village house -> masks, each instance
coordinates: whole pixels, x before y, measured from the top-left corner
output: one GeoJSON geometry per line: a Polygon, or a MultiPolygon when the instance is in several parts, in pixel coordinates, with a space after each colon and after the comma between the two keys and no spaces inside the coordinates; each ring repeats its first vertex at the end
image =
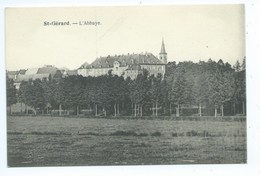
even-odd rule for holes
{"type": "Polygon", "coordinates": [[[45,80],[53,79],[57,79],[61,77],[62,75],[61,71],[57,68],[53,66],[49,65],[45,65],[45,66],[38,68],[30,68],[26,70],[23,69],[18,71],[7,71],[7,77],[14,80],[14,84],[17,90],[19,88],[22,81],[26,81],[39,79],[42,80],[47,79],[45,80]]]}

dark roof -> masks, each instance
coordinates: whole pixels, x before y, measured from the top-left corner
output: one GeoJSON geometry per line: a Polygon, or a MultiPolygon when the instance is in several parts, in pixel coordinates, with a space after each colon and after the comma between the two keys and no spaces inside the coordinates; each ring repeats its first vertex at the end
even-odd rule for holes
{"type": "Polygon", "coordinates": [[[57,73],[56,72],[59,70],[55,67],[51,66],[44,66],[46,67],[39,68],[37,72],[37,74],[49,74],[53,75],[57,73]]]}
{"type": "Polygon", "coordinates": [[[163,64],[161,61],[152,54],[151,53],[148,53],[144,54],[136,54],[120,55],[110,56],[97,58],[94,62],[84,68],[112,68],[115,61],[118,61],[120,64],[120,66],[129,66],[135,64],[163,64]]]}
{"type": "Polygon", "coordinates": [[[23,74],[24,75],[27,70],[26,69],[22,69],[18,71],[18,74],[23,74]]]}
{"type": "Polygon", "coordinates": [[[20,74],[24,75],[26,71],[25,69],[20,69],[22,70],[14,71],[7,71],[7,74],[10,75],[16,75],[20,74]]]}
{"type": "Polygon", "coordinates": [[[89,64],[90,63],[86,62],[84,63],[79,67],[82,68],[86,68],[89,64]]]}
{"type": "Polygon", "coordinates": [[[7,71],[7,74],[10,75],[16,75],[18,71],[7,71]]]}
{"type": "Polygon", "coordinates": [[[37,74],[23,75],[18,75],[17,79],[14,81],[18,82],[25,81],[29,81],[30,79],[33,80],[40,79],[49,78],[49,75],[51,74],[45,73],[41,74],[37,74]]]}

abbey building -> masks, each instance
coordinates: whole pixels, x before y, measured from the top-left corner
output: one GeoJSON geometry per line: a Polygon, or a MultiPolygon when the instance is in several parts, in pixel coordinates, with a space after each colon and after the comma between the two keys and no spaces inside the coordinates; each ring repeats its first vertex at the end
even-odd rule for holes
{"type": "Polygon", "coordinates": [[[158,58],[151,53],[132,54],[122,55],[117,55],[97,58],[94,62],[88,65],[84,64],[77,70],[77,74],[80,75],[87,77],[88,76],[92,76],[94,77],[103,75],[107,74],[111,70],[112,74],[114,75],[123,76],[124,78],[131,77],[129,78],[134,79],[136,78],[138,74],[142,73],[144,69],[148,70],[150,75],[152,75],[152,74],[156,76],[160,73],[163,77],[165,73],[165,67],[167,63],[167,54],[165,48],[164,41],[162,41],[161,50],[159,54],[159,58],[158,58]]]}

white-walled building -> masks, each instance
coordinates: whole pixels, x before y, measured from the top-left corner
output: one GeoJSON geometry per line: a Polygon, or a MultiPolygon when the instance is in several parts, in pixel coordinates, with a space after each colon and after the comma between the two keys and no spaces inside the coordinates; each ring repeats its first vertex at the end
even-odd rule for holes
{"type": "Polygon", "coordinates": [[[162,40],[161,51],[159,54],[159,58],[155,57],[152,53],[148,53],[120,55],[110,56],[97,58],[94,62],[88,65],[84,64],[78,69],[77,74],[85,77],[90,76],[94,77],[103,75],[107,74],[111,70],[112,74],[120,76],[124,75],[124,78],[130,77],[132,79],[137,78],[135,77],[145,69],[148,70],[150,75],[154,74],[155,76],[159,73],[163,75],[164,77],[165,71],[165,66],[167,63],[167,54],[165,50],[164,40],[163,42],[162,40]]]}

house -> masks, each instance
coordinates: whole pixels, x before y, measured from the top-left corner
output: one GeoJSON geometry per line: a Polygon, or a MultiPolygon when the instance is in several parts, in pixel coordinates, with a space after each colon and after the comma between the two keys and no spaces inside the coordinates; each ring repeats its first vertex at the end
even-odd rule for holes
{"type": "Polygon", "coordinates": [[[13,80],[18,79],[16,78],[20,75],[24,75],[27,70],[23,69],[22,69],[18,71],[7,71],[7,74],[8,78],[13,79],[13,80]]]}
{"type": "Polygon", "coordinates": [[[57,68],[53,66],[49,65],[45,65],[45,66],[38,68],[30,68],[26,70],[12,71],[7,71],[7,73],[8,77],[14,80],[14,84],[18,90],[20,86],[20,85],[22,81],[26,81],[39,79],[42,80],[47,79],[45,80],[53,79],[57,79],[61,78],[62,75],[60,70],[57,68]]]}

